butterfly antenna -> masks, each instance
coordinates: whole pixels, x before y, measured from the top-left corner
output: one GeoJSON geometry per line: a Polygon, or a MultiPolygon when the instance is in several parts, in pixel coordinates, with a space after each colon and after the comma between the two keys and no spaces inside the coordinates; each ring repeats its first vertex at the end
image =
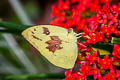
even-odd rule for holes
{"type": "Polygon", "coordinates": [[[78,39],[82,37],[83,36],[77,36],[76,38],[78,39]]]}
{"type": "Polygon", "coordinates": [[[85,33],[79,33],[77,34],[76,35],[77,39],[81,38],[82,36],[81,35],[85,33]]]}
{"type": "Polygon", "coordinates": [[[75,35],[77,36],[79,36],[85,33],[79,33],[77,34],[75,35]]]}

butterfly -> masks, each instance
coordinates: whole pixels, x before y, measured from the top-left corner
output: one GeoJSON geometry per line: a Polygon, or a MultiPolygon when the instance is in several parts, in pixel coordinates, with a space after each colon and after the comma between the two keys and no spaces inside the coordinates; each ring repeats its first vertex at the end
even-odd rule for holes
{"type": "Polygon", "coordinates": [[[77,36],[76,38],[77,34],[73,31],[73,29],[69,28],[71,29],[66,29],[61,27],[50,25],[37,25],[39,26],[34,26],[27,29],[22,32],[22,34],[26,40],[32,44],[46,59],[56,66],[67,69],[73,68],[76,60],[77,58],[78,51],[77,42],[77,36]]]}

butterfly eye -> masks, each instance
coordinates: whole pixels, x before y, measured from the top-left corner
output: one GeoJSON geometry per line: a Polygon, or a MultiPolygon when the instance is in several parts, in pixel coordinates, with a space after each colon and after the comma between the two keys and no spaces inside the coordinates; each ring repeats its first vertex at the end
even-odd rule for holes
{"type": "Polygon", "coordinates": [[[68,33],[70,33],[74,30],[71,28],[70,28],[68,29],[68,33]]]}

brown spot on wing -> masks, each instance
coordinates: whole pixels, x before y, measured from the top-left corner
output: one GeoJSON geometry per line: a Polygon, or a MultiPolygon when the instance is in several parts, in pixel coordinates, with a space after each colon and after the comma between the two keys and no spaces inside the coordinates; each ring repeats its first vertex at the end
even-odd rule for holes
{"type": "Polygon", "coordinates": [[[35,27],[34,30],[35,31],[36,31],[35,27]]]}
{"type": "Polygon", "coordinates": [[[56,40],[61,41],[58,36],[50,36],[51,40],[56,40]]]}
{"type": "Polygon", "coordinates": [[[49,51],[53,52],[53,53],[57,50],[59,50],[63,48],[63,47],[60,46],[61,42],[61,41],[58,36],[50,36],[51,40],[50,40],[46,42],[48,45],[46,48],[50,50],[49,51]]]}
{"type": "Polygon", "coordinates": [[[42,41],[42,39],[40,39],[37,37],[33,35],[32,36],[33,38],[38,40],[42,41]]]}
{"type": "Polygon", "coordinates": [[[47,29],[49,28],[43,27],[43,32],[44,30],[43,34],[49,35],[50,33],[51,32],[47,29]]]}
{"type": "Polygon", "coordinates": [[[33,30],[32,32],[31,30],[32,34],[34,34],[33,30]]]}

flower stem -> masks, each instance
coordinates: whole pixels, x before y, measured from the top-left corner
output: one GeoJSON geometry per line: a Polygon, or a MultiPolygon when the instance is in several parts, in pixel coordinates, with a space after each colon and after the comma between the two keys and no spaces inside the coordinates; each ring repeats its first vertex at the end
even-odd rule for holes
{"type": "Polygon", "coordinates": [[[21,75],[16,75],[8,76],[4,79],[6,80],[10,80],[23,79],[61,79],[65,78],[65,75],[62,73],[56,73],[48,74],[44,74],[40,73],[42,74],[36,74],[32,75],[34,74],[21,75]]]}

